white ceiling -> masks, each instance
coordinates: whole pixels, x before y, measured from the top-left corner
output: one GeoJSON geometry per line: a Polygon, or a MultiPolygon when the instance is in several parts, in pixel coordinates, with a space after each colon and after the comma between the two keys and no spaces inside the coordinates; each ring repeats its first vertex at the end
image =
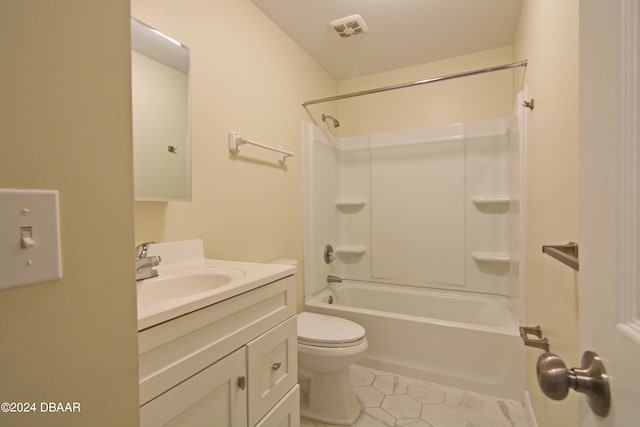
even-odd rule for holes
{"type": "Polygon", "coordinates": [[[333,77],[339,80],[400,68],[473,52],[509,45],[512,41],[519,16],[522,0],[251,0],[298,44],[321,64],[333,77]],[[330,21],[358,13],[368,26],[368,32],[348,38],[341,38],[329,24],[330,21]]]}

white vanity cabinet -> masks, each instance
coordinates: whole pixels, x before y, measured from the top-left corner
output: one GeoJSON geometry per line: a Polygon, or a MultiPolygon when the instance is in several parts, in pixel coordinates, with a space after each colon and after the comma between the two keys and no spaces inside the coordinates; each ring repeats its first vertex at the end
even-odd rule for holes
{"type": "Polygon", "coordinates": [[[140,415],[142,427],[155,426],[299,426],[299,391],[297,383],[297,332],[295,312],[295,276],[289,276],[233,297],[139,331],[140,415]]]}

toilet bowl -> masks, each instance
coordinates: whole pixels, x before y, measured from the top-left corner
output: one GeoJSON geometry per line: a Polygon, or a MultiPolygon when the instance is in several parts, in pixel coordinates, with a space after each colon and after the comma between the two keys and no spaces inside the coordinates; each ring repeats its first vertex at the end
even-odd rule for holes
{"type": "Polygon", "coordinates": [[[352,386],[349,367],[358,360],[368,347],[364,327],[354,322],[340,318],[312,313],[303,312],[298,314],[298,377],[301,389],[301,400],[300,409],[302,417],[334,424],[350,425],[354,423],[360,414],[361,409],[352,386]]]}

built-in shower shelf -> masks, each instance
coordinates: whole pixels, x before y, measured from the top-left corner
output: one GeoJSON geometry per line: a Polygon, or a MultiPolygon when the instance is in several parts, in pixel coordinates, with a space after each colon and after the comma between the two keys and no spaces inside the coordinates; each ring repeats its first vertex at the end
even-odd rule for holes
{"type": "Polygon", "coordinates": [[[510,263],[511,259],[510,255],[505,253],[489,252],[472,252],[472,257],[475,261],[479,262],[500,263],[510,263]]]}
{"type": "Polygon", "coordinates": [[[367,250],[366,246],[352,245],[340,245],[335,248],[335,252],[339,255],[352,255],[350,256],[359,255],[363,255],[367,250]]]}
{"type": "Polygon", "coordinates": [[[349,210],[358,210],[366,205],[366,200],[357,198],[342,198],[335,201],[336,206],[340,209],[349,210]]]}
{"type": "Polygon", "coordinates": [[[508,205],[511,201],[511,197],[507,196],[475,196],[470,200],[477,206],[501,206],[508,205]]]}

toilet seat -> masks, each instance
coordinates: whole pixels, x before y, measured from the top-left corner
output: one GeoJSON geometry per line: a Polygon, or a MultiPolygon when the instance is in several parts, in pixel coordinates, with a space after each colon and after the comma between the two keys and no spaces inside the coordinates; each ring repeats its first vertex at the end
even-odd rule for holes
{"type": "Polygon", "coordinates": [[[360,345],[366,340],[365,335],[365,330],[361,325],[346,319],[313,313],[304,312],[298,314],[298,343],[304,345],[318,347],[332,348],[341,347],[352,347],[360,345]]]}

